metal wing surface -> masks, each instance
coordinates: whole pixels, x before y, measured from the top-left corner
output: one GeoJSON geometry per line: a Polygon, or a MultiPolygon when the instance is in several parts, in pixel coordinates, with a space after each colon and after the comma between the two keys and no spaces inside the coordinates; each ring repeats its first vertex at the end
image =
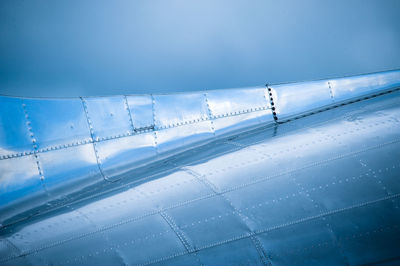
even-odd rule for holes
{"type": "Polygon", "coordinates": [[[400,259],[400,70],[365,75],[308,82],[272,85],[249,88],[162,95],[138,95],[60,99],[0,97],[0,265],[277,265],[324,265],[397,264],[400,259]]]}

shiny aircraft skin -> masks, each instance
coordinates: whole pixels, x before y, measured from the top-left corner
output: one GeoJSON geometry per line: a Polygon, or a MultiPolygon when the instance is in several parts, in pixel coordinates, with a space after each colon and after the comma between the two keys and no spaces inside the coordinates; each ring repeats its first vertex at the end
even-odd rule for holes
{"type": "Polygon", "coordinates": [[[68,98],[63,99],[0,97],[0,265],[325,265],[400,264],[400,70],[333,79],[245,88],[175,94],[68,98]]]}

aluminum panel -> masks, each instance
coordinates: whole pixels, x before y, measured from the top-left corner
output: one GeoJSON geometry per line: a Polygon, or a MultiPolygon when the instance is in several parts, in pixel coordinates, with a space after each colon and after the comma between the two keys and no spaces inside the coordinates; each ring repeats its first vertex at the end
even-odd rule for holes
{"type": "Polygon", "coordinates": [[[345,101],[353,98],[365,95],[376,93],[383,91],[400,87],[400,70],[396,70],[387,72],[364,75],[328,80],[335,102],[345,101]]]}
{"type": "Polygon", "coordinates": [[[198,251],[198,255],[200,262],[206,265],[268,265],[268,261],[260,256],[263,256],[259,254],[254,244],[250,238],[244,238],[246,239],[237,240],[226,243],[227,244],[213,246],[209,248],[198,251]]]}
{"type": "Polygon", "coordinates": [[[144,164],[155,160],[156,153],[155,144],[154,133],[140,133],[142,134],[133,135],[126,137],[103,141],[95,144],[101,169],[107,180],[115,180],[126,177],[129,177],[134,169],[144,164]]]}
{"type": "Polygon", "coordinates": [[[228,202],[222,196],[215,196],[217,197],[208,198],[166,211],[172,218],[175,222],[178,228],[183,231],[191,245],[199,249],[214,245],[229,239],[239,237],[244,235],[248,235],[250,231],[246,225],[228,202]]]}
{"type": "Polygon", "coordinates": [[[226,117],[217,118],[212,121],[212,125],[216,136],[223,136],[232,135],[239,131],[249,130],[255,127],[259,127],[264,126],[270,124],[274,124],[274,120],[273,118],[272,111],[268,109],[269,110],[264,110],[226,117]]]}
{"type": "Polygon", "coordinates": [[[187,94],[163,95],[154,95],[154,110],[155,124],[158,129],[163,128],[168,128],[172,127],[186,124],[191,123],[191,124],[200,122],[208,119],[208,112],[207,105],[205,99],[204,94],[198,93],[189,93],[187,94]]]}
{"type": "Polygon", "coordinates": [[[91,138],[90,132],[85,113],[82,103],[80,99],[24,99],[25,108],[29,118],[30,126],[37,142],[38,149],[45,149],[50,147],[61,147],[65,145],[75,145],[90,142],[91,138]]]}
{"type": "Polygon", "coordinates": [[[115,252],[112,248],[104,248],[104,244],[108,243],[104,235],[100,232],[84,236],[88,232],[94,232],[96,229],[91,221],[76,211],[70,211],[65,213],[59,212],[52,217],[46,216],[41,220],[29,224],[12,233],[7,239],[20,250],[28,262],[34,265],[46,265],[59,264],[66,265],[89,264],[98,264],[117,265],[122,264],[122,260],[115,252]],[[60,254],[68,254],[66,257],[60,254]]]}
{"type": "Polygon", "coordinates": [[[5,220],[14,217],[13,221],[19,218],[13,216],[18,216],[21,218],[20,214],[33,209],[47,200],[47,196],[42,184],[41,177],[38,170],[38,166],[34,155],[29,155],[27,156],[4,160],[0,160],[0,209],[0,224],[5,224],[5,220]]]}
{"type": "Polygon", "coordinates": [[[161,215],[153,215],[140,220],[128,223],[124,223],[104,231],[111,246],[115,247],[119,254],[124,258],[124,262],[129,265],[149,264],[162,258],[170,256],[174,254],[180,254],[186,251],[184,246],[174,231],[163,218],[161,215]]]}
{"type": "Polygon", "coordinates": [[[138,185],[133,188],[108,197],[81,207],[78,211],[90,219],[95,221],[96,227],[104,227],[116,220],[122,222],[140,219],[147,215],[154,214],[162,209],[179,205],[183,202],[197,198],[201,198],[213,194],[205,185],[201,183],[193,176],[183,171],[168,174],[138,185]],[[109,215],[101,216],[102,213],[106,213],[109,215]]]}
{"type": "Polygon", "coordinates": [[[312,201],[293,180],[291,176],[287,175],[279,178],[271,179],[228,192],[225,195],[243,216],[247,218],[247,222],[252,231],[260,231],[267,230],[271,228],[279,227],[289,222],[300,220],[306,217],[320,214],[323,209],[312,201]]]}
{"type": "Polygon", "coordinates": [[[15,154],[20,153],[32,152],[33,148],[32,141],[25,116],[22,104],[23,104],[22,99],[9,97],[0,96],[0,159],[8,158],[15,154]]]}
{"type": "Polygon", "coordinates": [[[267,157],[251,149],[242,147],[242,149],[219,156],[215,158],[211,158],[202,163],[191,165],[187,167],[200,175],[205,177],[221,191],[227,190],[233,187],[239,186],[263,178],[269,174],[270,163],[267,157]],[[241,174],[245,171],[246,175],[241,174]]]}
{"type": "Polygon", "coordinates": [[[133,125],[132,125],[128,107],[124,96],[114,96],[112,97],[107,97],[85,98],[82,99],[86,109],[89,123],[92,128],[92,132],[94,140],[99,140],[113,138],[127,135],[133,133],[133,125]]]}
{"type": "Polygon", "coordinates": [[[150,95],[143,95],[141,96],[126,96],[131,116],[132,120],[135,130],[151,129],[154,128],[152,98],[150,95]]]}
{"type": "Polygon", "coordinates": [[[299,265],[347,265],[347,259],[343,256],[341,248],[332,234],[329,227],[324,219],[315,219],[298,223],[290,224],[290,222],[283,226],[269,231],[258,236],[260,241],[269,254],[272,265],[286,265],[295,263],[299,265]]]}
{"type": "Polygon", "coordinates": [[[125,265],[124,260],[116,250],[114,246],[104,246],[108,243],[103,234],[95,234],[87,237],[71,241],[64,241],[61,245],[47,246],[44,248],[25,256],[26,260],[28,261],[28,265],[73,265],[71,266],[80,265],[125,265]]]}
{"type": "Polygon", "coordinates": [[[400,226],[399,198],[391,200],[389,199],[369,203],[364,206],[360,206],[356,208],[351,208],[328,217],[324,220],[329,224],[334,236],[340,244],[343,254],[347,259],[347,263],[351,265],[374,264],[378,264],[382,262],[388,262],[392,261],[395,265],[399,254],[400,226]]]}
{"type": "Polygon", "coordinates": [[[274,85],[268,86],[271,88],[271,92],[276,114],[279,120],[283,120],[303,114],[320,108],[333,103],[333,99],[331,96],[329,87],[327,81],[313,81],[311,82],[306,82],[286,84],[274,85]]]}
{"type": "Polygon", "coordinates": [[[178,171],[148,182],[141,184],[136,187],[138,194],[141,194],[143,199],[153,203],[156,209],[166,209],[174,206],[178,206],[183,202],[188,202],[194,199],[200,199],[214,194],[212,190],[195,176],[184,171],[178,171]]]}
{"type": "Polygon", "coordinates": [[[176,257],[168,258],[161,258],[155,261],[155,264],[160,265],[171,265],[178,266],[197,265],[201,265],[201,263],[196,253],[191,253],[189,254],[183,253],[183,255],[177,255],[176,257]]]}
{"type": "Polygon", "coordinates": [[[206,95],[207,100],[212,117],[221,117],[229,115],[235,115],[254,111],[263,110],[270,108],[270,104],[266,95],[266,87],[248,87],[250,88],[236,89],[228,89],[224,90],[208,91],[206,95]]]}
{"type": "Polygon", "coordinates": [[[55,150],[38,154],[42,167],[44,178],[44,183],[46,188],[52,196],[52,200],[59,198],[64,198],[71,194],[78,192],[82,193],[88,187],[105,181],[104,180],[97,165],[96,156],[92,144],[86,144],[78,146],[65,148],[66,149],[55,150]]]}
{"type": "Polygon", "coordinates": [[[13,230],[6,230],[2,233],[7,236],[7,240],[20,250],[22,254],[28,254],[32,251],[39,250],[44,247],[50,247],[59,245],[58,241],[60,240],[64,241],[76,237],[77,235],[95,230],[94,226],[88,221],[82,215],[75,211],[66,211],[68,212],[59,211],[50,215],[43,215],[43,219],[30,221],[23,226],[19,226],[13,230]]]}
{"type": "Polygon", "coordinates": [[[184,150],[189,148],[193,148],[194,146],[204,142],[210,140],[214,137],[211,127],[211,121],[202,121],[194,124],[191,124],[180,126],[163,129],[156,132],[157,140],[157,149],[160,154],[172,151],[184,150]]]}

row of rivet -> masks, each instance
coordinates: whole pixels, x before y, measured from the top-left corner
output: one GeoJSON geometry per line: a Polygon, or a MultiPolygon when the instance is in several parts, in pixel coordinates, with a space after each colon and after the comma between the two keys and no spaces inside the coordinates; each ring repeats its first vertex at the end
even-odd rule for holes
{"type": "MultiPolygon", "coordinates": [[[[212,115],[210,112],[210,117],[202,117],[197,119],[175,123],[163,126],[155,127],[153,124],[147,127],[139,128],[134,128],[134,132],[128,132],[121,134],[111,136],[101,137],[94,137],[94,129],[90,121],[89,125],[89,129],[93,139],[87,139],[65,144],[57,145],[44,148],[38,148],[36,143],[36,139],[33,140],[35,144],[38,153],[61,149],[71,147],[87,144],[95,142],[103,141],[121,138],[154,131],[154,130],[171,128],[184,125],[193,124],[198,122],[227,117],[248,113],[270,109],[267,107],[256,107],[254,108],[232,112],[219,115],[212,115]]],[[[9,154],[0,156],[0,160],[8,159],[30,155],[34,154],[34,151],[25,151],[17,153],[9,154]]],[[[85,100],[82,98],[84,109],[87,108],[85,100]]],[[[84,111],[87,112],[87,109],[84,111]]],[[[208,100],[207,103],[208,106],[208,100]]]]}

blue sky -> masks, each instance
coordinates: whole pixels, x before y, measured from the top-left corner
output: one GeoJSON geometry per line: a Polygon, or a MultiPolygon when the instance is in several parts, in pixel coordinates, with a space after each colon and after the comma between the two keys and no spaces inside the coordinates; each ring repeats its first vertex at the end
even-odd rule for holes
{"type": "Polygon", "coordinates": [[[44,1],[2,0],[0,6],[0,94],[30,96],[77,96],[150,93],[217,89],[316,79],[400,68],[400,0],[324,1],[317,0],[293,1],[221,1],[217,0],[185,1],[80,1],[76,0],[66,1],[51,0],[44,1]]]}

